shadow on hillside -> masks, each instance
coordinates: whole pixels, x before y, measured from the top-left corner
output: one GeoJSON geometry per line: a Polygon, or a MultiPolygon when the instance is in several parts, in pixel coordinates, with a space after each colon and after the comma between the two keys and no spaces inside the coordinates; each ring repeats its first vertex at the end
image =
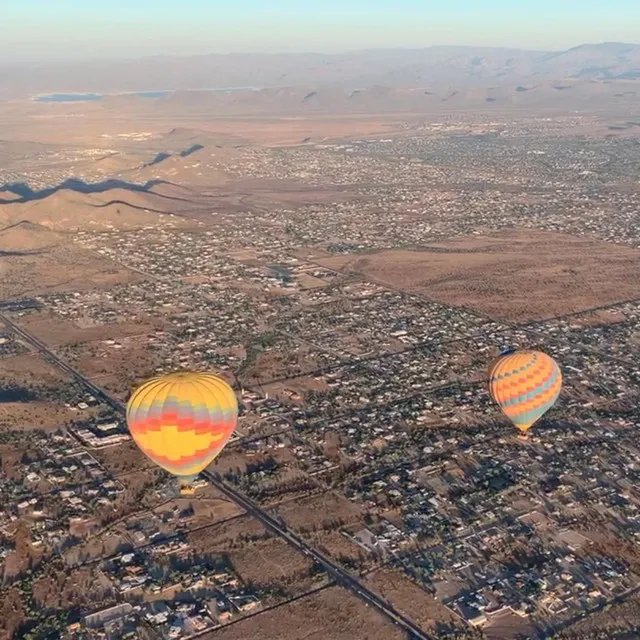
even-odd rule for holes
{"type": "Polygon", "coordinates": [[[0,258],[3,257],[27,256],[34,255],[39,255],[45,253],[47,253],[49,248],[48,248],[21,251],[17,250],[11,250],[7,251],[3,250],[0,250],[0,258]]]}
{"type": "Polygon", "coordinates": [[[84,194],[93,194],[106,192],[113,189],[120,189],[132,192],[149,193],[155,196],[169,200],[189,202],[189,200],[172,196],[168,196],[152,192],[153,187],[160,185],[167,185],[174,186],[171,182],[163,180],[151,180],[142,185],[115,179],[111,179],[95,183],[88,183],[75,178],[70,178],[56,186],[37,191],[32,190],[27,183],[16,183],[0,186],[0,193],[7,192],[16,194],[20,198],[7,201],[0,200],[0,204],[11,204],[22,203],[44,199],[61,190],[67,190],[84,194]]]}
{"type": "MultiPolygon", "coordinates": [[[[160,152],[155,156],[153,160],[142,166],[149,167],[160,163],[167,159],[174,157],[174,154],[166,152],[160,152]]],[[[199,144],[195,144],[184,150],[179,152],[178,156],[183,158],[187,157],[192,154],[199,150],[204,148],[204,146],[199,144]]]]}
{"type": "Polygon", "coordinates": [[[91,204],[87,206],[94,208],[105,208],[114,205],[121,205],[133,209],[147,212],[151,212],[165,215],[169,214],[173,215],[177,217],[185,217],[180,214],[175,212],[163,210],[156,209],[132,204],[122,200],[116,199],[109,201],[105,203],[97,204],[91,204]]]}

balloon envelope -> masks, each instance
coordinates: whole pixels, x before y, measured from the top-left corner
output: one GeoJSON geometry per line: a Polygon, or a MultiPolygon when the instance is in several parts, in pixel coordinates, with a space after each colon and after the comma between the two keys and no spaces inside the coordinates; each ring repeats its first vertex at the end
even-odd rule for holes
{"type": "Polygon", "coordinates": [[[214,374],[187,372],[178,372],[151,379],[134,392],[127,405],[127,422],[132,437],[140,449],[155,463],[170,473],[179,477],[187,485],[217,457],[227,443],[237,424],[238,406],[235,393],[228,383],[214,374]]]}
{"type": "Polygon", "coordinates": [[[489,373],[489,391],[494,400],[517,428],[525,432],[553,406],[559,396],[562,385],[562,376],[559,366],[550,356],[538,351],[518,351],[512,354],[505,355],[492,364],[489,373]]]}

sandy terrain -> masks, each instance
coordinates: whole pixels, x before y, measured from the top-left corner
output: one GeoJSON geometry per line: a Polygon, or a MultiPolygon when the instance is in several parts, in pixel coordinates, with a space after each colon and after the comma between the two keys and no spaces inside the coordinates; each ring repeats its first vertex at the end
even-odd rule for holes
{"type": "Polygon", "coordinates": [[[403,640],[406,636],[389,621],[369,608],[360,600],[338,587],[331,587],[221,629],[202,636],[203,640],[247,640],[251,638],[268,638],[272,640],[383,640],[403,640]]]}
{"type": "Polygon", "coordinates": [[[24,220],[58,231],[64,232],[85,229],[96,231],[114,229],[129,230],[158,224],[159,218],[165,225],[178,227],[184,226],[185,222],[172,214],[176,201],[149,194],[145,194],[116,189],[109,190],[103,194],[87,195],[64,189],[45,198],[26,202],[14,202],[7,204],[0,204],[0,226],[8,226],[24,220]]]}
{"type": "Polygon", "coordinates": [[[62,235],[42,226],[27,222],[20,222],[1,229],[0,230],[0,252],[22,251],[24,252],[42,250],[65,242],[66,238],[62,235]]]}
{"type": "Polygon", "coordinates": [[[171,129],[197,129],[204,132],[209,139],[217,137],[228,145],[232,142],[271,145],[283,145],[298,144],[309,138],[315,141],[321,141],[327,138],[358,137],[387,133],[399,129],[404,118],[403,114],[307,114],[303,116],[233,116],[233,111],[217,117],[206,103],[199,109],[197,104],[165,103],[160,111],[153,101],[141,101],[140,106],[129,103],[125,105],[103,103],[109,108],[97,103],[38,103],[30,101],[0,103],[0,139],[15,141],[35,141],[66,146],[91,144],[96,147],[111,149],[120,134],[149,133],[159,139],[171,129]]]}
{"type": "Polygon", "coordinates": [[[423,295],[433,300],[449,305],[464,306],[495,319],[517,322],[540,320],[640,297],[640,251],[591,239],[579,238],[563,234],[525,230],[511,230],[483,236],[460,238],[431,245],[420,251],[393,250],[360,256],[342,256],[318,260],[327,267],[347,272],[356,272],[381,283],[423,295]]]}
{"type": "Polygon", "coordinates": [[[99,287],[110,287],[139,279],[139,277],[121,266],[73,245],[57,245],[36,254],[0,256],[0,299],[9,299],[39,295],[55,292],[84,290],[99,287]]]}

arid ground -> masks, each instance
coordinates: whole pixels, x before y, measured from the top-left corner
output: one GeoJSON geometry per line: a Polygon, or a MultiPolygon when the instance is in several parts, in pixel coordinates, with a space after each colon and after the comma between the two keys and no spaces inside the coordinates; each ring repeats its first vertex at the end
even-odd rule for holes
{"type": "Polygon", "coordinates": [[[319,259],[321,265],[347,273],[354,272],[378,282],[446,304],[466,307],[499,320],[519,323],[550,318],[640,297],[640,251],[595,240],[548,232],[517,229],[455,239],[413,250],[395,250],[355,256],[351,255],[319,259]]]}

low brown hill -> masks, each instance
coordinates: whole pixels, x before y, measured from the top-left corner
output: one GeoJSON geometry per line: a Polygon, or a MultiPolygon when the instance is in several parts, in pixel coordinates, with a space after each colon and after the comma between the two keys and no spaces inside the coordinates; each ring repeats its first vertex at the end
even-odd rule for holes
{"type": "Polygon", "coordinates": [[[148,154],[133,154],[116,152],[104,156],[96,160],[92,165],[92,170],[98,172],[106,178],[118,177],[125,175],[129,172],[141,167],[145,162],[148,154]]]}
{"type": "MultiPolygon", "coordinates": [[[[240,158],[242,154],[235,153],[230,149],[212,149],[206,147],[185,157],[178,155],[173,155],[159,162],[140,167],[127,174],[128,179],[138,184],[154,180],[163,180],[180,185],[197,185],[218,186],[226,184],[230,178],[225,168],[230,162],[232,158],[240,158]]],[[[168,185],[159,185],[153,188],[154,193],[170,195],[172,191],[168,185]]],[[[189,197],[184,192],[183,197],[189,197]]]]}
{"type": "Polygon", "coordinates": [[[114,189],[98,194],[84,194],[64,189],[45,198],[29,202],[8,204],[0,206],[0,226],[7,226],[23,221],[27,221],[57,231],[116,229],[135,229],[149,225],[156,225],[161,222],[179,225],[183,224],[181,219],[171,214],[171,210],[178,209],[174,201],[152,193],[140,193],[127,191],[123,189],[114,189]]]}
{"type": "Polygon", "coordinates": [[[61,235],[51,230],[28,221],[22,221],[4,228],[0,229],[0,252],[24,252],[37,251],[55,246],[61,243],[64,239],[61,235]]]}

